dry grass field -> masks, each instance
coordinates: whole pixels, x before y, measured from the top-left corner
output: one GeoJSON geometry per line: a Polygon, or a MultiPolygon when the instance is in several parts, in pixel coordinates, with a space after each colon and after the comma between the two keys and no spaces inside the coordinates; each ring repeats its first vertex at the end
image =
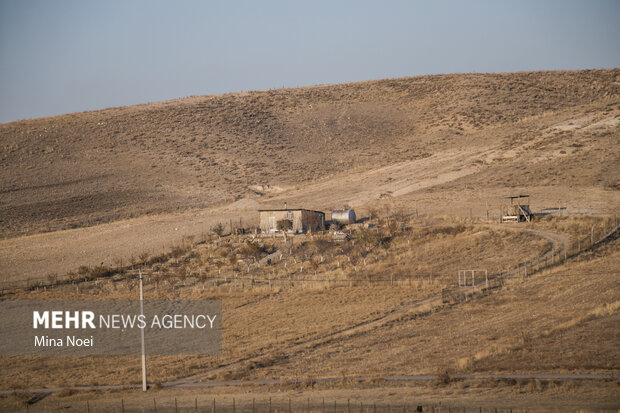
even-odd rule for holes
{"type": "MultiPolygon", "coordinates": [[[[225,318],[221,356],[149,356],[149,378],[157,398],[177,397],[189,410],[196,397],[206,404],[214,396],[229,404],[233,397],[247,409],[252,398],[302,402],[307,398],[370,403],[420,402],[429,405],[527,409],[618,409],[620,396],[617,378],[620,373],[620,243],[616,236],[589,250],[589,239],[598,240],[616,226],[620,205],[620,70],[444,75],[200,97],[0,124],[0,277],[3,299],[124,299],[137,297],[137,269],[145,272],[145,298],[222,299],[225,318]],[[325,210],[351,205],[368,222],[344,229],[350,239],[337,243],[329,233],[280,237],[229,234],[231,227],[255,227],[259,208],[282,206],[285,201],[290,206],[325,210]],[[533,223],[497,224],[503,194],[531,193],[533,210],[543,213],[533,223]],[[482,289],[485,276],[478,274],[479,287],[467,301],[446,300],[444,291],[456,288],[458,269],[484,269],[500,288],[482,289]],[[499,374],[596,374],[617,379],[591,381],[479,378],[499,374]],[[187,385],[233,380],[254,382],[240,387],[188,389],[187,385]],[[386,381],[385,376],[436,375],[440,378],[424,382],[386,381]],[[221,238],[212,232],[219,222],[225,226],[221,238]]],[[[78,412],[87,398],[112,409],[120,396],[138,404],[143,396],[125,388],[75,394],[68,388],[140,383],[140,357],[88,357],[0,356],[0,388],[22,391],[0,397],[0,410],[9,411],[34,398],[31,388],[66,388],[30,407],[65,405],[78,412]]]]}
{"type": "MultiPolygon", "coordinates": [[[[225,317],[223,354],[215,357],[149,356],[149,379],[157,388],[166,383],[274,380],[275,395],[261,385],[247,385],[242,392],[233,388],[194,393],[183,390],[157,390],[154,394],[162,402],[177,394],[187,404],[197,397],[207,406],[213,397],[229,405],[231,396],[246,407],[252,398],[279,397],[278,404],[293,396],[298,404],[310,397],[316,405],[323,396],[343,404],[350,398],[363,403],[397,404],[406,400],[451,406],[529,408],[617,406],[617,382],[600,382],[595,388],[588,382],[535,379],[450,379],[446,384],[434,381],[418,383],[385,382],[384,377],[439,373],[447,378],[473,374],[620,374],[620,360],[618,326],[620,307],[620,281],[617,270],[620,260],[619,239],[526,278],[510,280],[501,290],[484,293],[473,300],[459,303],[441,302],[441,288],[455,284],[452,260],[444,260],[446,272],[436,271],[433,281],[417,276],[411,264],[422,260],[412,252],[423,248],[430,263],[437,264],[446,247],[458,252],[461,245],[484,262],[485,251],[492,247],[478,235],[488,233],[488,225],[434,225],[399,229],[390,248],[372,247],[367,254],[367,268],[335,275],[327,268],[339,259],[325,254],[325,267],[316,266],[317,274],[289,274],[281,262],[269,267],[274,281],[272,288],[246,278],[222,280],[214,268],[233,271],[246,258],[233,264],[227,257],[248,254],[248,240],[211,237],[210,241],[174,248],[167,257],[149,257],[143,269],[147,275],[146,298],[223,299],[225,317]],[[378,272],[400,274],[397,267],[401,261],[409,263],[410,271],[395,283],[360,283],[378,272]],[[302,284],[299,279],[331,279],[351,282],[302,284]],[[337,378],[337,383],[312,383],[322,378],[337,378]],[[356,385],[356,377],[364,377],[368,382],[356,385]],[[199,276],[194,266],[199,266],[207,275],[199,276]],[[415,233],[416,244],[406,242],[415,233]],[[288,281],[277,286],[278,278],[288,281]]],[[[140,357],[3,357],[2,387],[18,389],[109,385],[140,383],[140,357]]],[[[129,269],[112,276],[52,288],[18,292],[11,299],[124,299],[136,296],[136,281],[129,269]]],[[[531,258],[530,254],[545,254],[549,247],[547,240],[499,229],[495,244],[501,243],[510,253],[494,250],[496,258],[506,254],[506,267],[531,258]],[[540,245],[539,250],[519,250],[514,247],[525,244],[540,245]]],[[[119,398],[106,391],[82,395],[67,391],[50,397],[47,403],[64,402],[79,408],[81,400],[94,400],[102,406],[112,406],[119,398]]],[[[597,220],[568,218],[547,219],[535,228],[563,227],[577,239],[597,220]]],[[[299,257],[325,240],[304,238],[288,257],[299,257]]],[[[122,391],[127,403],[139,406],[140,395],[122,391]]],[[[18,403],[17,394],[0,401],[8,406],[18,403]]],[[[265,239],[270,243],[280,243],[279,251],[289,246],[281,240],[265,239]]],[[[96,268],[79,270],[82,276],[90,277],[96,268]]],[[[252,273],[259,277],[259,267],[252,266],[252,273]]],[[[390,229],[388,223],[378,225],[380,230],[390,229]]]]}

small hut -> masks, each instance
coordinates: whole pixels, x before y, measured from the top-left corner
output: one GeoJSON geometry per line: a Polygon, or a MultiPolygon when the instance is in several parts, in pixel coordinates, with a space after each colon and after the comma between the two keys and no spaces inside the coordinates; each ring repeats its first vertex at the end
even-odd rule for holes
{"type": "Polygon", "coordinates": [[[325,229],[325,214],[319,211],[304,209],[271,209],[259,210],[261,231],[265,233],[271,233],[286,229],[295,233],[305,233],[309,231],[321,231],[325,229]]]}

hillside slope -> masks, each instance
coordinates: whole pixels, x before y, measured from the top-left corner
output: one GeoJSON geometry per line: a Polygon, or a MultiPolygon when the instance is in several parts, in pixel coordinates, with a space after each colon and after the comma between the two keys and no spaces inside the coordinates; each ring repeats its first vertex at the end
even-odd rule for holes
{"type": "MultiPolygon", "coordinates": [[[[182,250],[180,255],[145,271],[148,275],[144,290],[145,299],[221,299],[226,320],[223,336],[224,346],[220,355],[149,356],[149,378],[155,382],[189,386],[193,383],[235,380],[278,380],[364,377],[368,379],[448,371],[452,374],[576,374],[591,373],[617,376],[620,371],[620,336],[617,326],[620,316],[620,291],[617,270],[620,263],[620,240],[616,239],[549,269],[523,277],[506,278],[503,288],[484,291],[467,301],[444,303],[441,289],[456,284],[455,271],[450,268],[450,260],[466,265],[477,260],[482,267],[493,269],[493,254],[500,260],[526,258],[528,253],[524,248],[517,252],[516,243],[534,245],[529,239],[496,236],[488,240],[480,227],[462,228],[446,232],[437,227],[410,249],[448,264],[450,279],[436,276],[430,282],[416,274],[419,257],[404,252],[405,242],[390,247],[383,261],[376,261],[380,267],[360,265],[360,274],[350,268],[347,277],[326,285],[303,283],[303,279],[316,281],[317,276],[293,272],[280,279],[287,283],[268,284],[257,269],[251,270],[263,283],[250,284],[244,270],[224,283],[211,281],[217,274],[215,261],[227,260],[234,245],[216,238],[182,250]],[[388,273],[401,277],[401,284],[376,282],[388,273]],[[187,275],[197,262],[206,276],[187,275]],[[447,241],[455,256],[438,259],[439,254],[448,255],[442,245],[447,241]],[[347,283],[355,279],[359,281],[374,279],[374,283],[347,283]]],[[[139,356],[87,356],[70,358],[49,356],[2,356],[3,373],[0,377],[0,388],[80,386],[87,384],[119,384],[119,377],[132,384],[141,382],[139,356]],[[42,374],[41,366],[57,371],[54,375],[42,374]]],[[[125,300],[137,295],[136,279],[121,273],[114,280],[104,278],[61,285],[54,289],[17,292],[11,299],[49,300],[84,299],[125,300]]],[[[318,267],[318,278],[333,276],[323,265],[318,267]]],[[[301,248],[292,252],[299,258],[311,248],[301,248]]],[[[275,276],[283,277],[281,264],[275,276]]],[[[418,236],[425,230],[417,228],[414,234],[418,236]]]]}
{"type": "MultiPolygon", "coordinates": [[[[482,188],[544,186],[594,187],[616,193],[619,185],[620,69],[589,71],[443,75],[211,96],[193,97],[157,103],[0,124],[0,236],[7,237],[86,226],[144,215],[226,204],[246,196],[261,201],[283,191],[299,189],[311,183],[323,183],[322,194],[332,179],[346,179],[352,172],[379,171],[378,183],[386,183],[381,167],[397,164],[404,165],[403,179],[411,186],[419,176],[407,172],[429,158],[443,163],[442,172],[453,172],[423,187],[436,191],[467,186],[482,188]]],[[[315,207],[327,207],[348,197],[315,202],[315,207]]],[[[384,192],[383,187],[371,195],[377,198],[384,192]]],[[[415,185],[401,194],[421,189],[415,185]]],[[[403,188],[398,184],[390,193],[403,188]]]]}

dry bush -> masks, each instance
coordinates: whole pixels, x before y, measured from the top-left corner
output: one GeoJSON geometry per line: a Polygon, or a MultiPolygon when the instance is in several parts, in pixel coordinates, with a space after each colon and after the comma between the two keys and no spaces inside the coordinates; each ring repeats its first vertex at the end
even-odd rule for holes
{"type": "Polygon", "coordinates": [[[76,394],[77,391],[73,389],[69,388],[65,388],[55,394],[57,395],[56,396],[61,398],[68,397],[72,396],[72,395],[76,394]]]}
{"type": "Polygon", "coordinates": [[[180,246],[176,246],[172,248],[170,252],[170,256],[174,258],[179,258],[181,257],[189,251],[191,247],[189,246],[184,246],[186,247],[180,246]]]}
{"type": "Polygon", "coordinates": [[[441,369],[437,374],[436,380],[435,381],[436,385],[440,386],[444,386],[450,384],[453,380],[449,373],[447,369],[441,369]]]}

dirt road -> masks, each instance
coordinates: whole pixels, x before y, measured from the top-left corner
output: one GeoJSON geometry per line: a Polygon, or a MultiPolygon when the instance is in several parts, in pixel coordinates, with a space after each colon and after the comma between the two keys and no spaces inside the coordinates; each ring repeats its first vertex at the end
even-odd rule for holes
{"type": "MultiPolygon", "coordinates": [[[[503,379],[526,380],[531,379],[561,381],[565,382],[589,380],[594,381],[601,381],[618,380],[620,377],[609,374],[558,374],[544,373],[522,374],[498,374],[476,374],[454,375],[450,379],[459,380],[482,379],[503,379]]],[[[236,387],[251,385],[276,385],[282,382],[278,379],[265,379],[261,380],[239,380],[181,383],[176,384],[166,383],[162,385],[163,388],[188,389],[235,386],[236,387]]],[[[401,376],[371,377],[354,377],[350,378],[334,377],[312,379],[313,383],[335,383],[349,381],[362,383],[380,379],[387,381],[412,382],[432,381],[438,379],[437,375],[406,375],[401,376]]],[[[77,386],[68,388],[76,391],[111,390],[125,390],[140,389],[142,385],[103,385],[99,386],[77,386]]],[[[45,394],[55,393],[68,389],[66,388],[45,388],[39,388],[25,389],[29,392],[45,394]]],[[[16,390],[0,390],[0,395],[9,395],[16,390]]],[[[294,384],[301,384],[303,380],[293,379],[288,382],[294,384]]]]}

